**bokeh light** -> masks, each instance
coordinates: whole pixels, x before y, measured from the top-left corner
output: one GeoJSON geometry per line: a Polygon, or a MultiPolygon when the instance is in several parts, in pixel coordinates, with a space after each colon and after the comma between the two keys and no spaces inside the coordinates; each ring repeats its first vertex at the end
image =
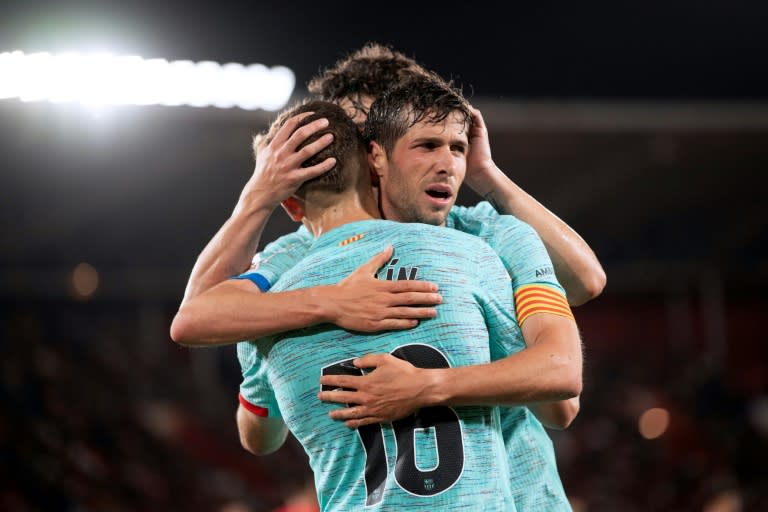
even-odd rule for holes
{"type": "Polygon", "coordinates": [[[194,62],[183,60],[169,62],[163,59],[144,59],[138,56],[114,56],[108,53],[85,55],[70,52],[56,55],[45,52],[26,54],[20,51],[0,53],[0,98],[17,98],[25,102],[46,100],[54,103],[77,102],[88,105],[159,105],[228,108],[237,107],[247,110],[262,109],[272,111],[281,109],[289,101],[295,86],[294,72],[285,66],[267,67],[258,63],[246,66],[236,63],[221,64],[211,61],[194,62]]]}
{"type": "Polygon", "coordinates": [[[646,439],[655,439],[663,435],[669,426],[670,418],[669,412],[665,409],[661,408],[651,408],[642,413],[638,422],[638,429],[641,435],[646,439]]]}
{"type": "Polygon", "coordinates": [[[71,281],[72,290],[75,297],[82,299],[87,299],[93,296],[97,290],[99,285],[99,275],[96,269],[88,263],[83,262],[77,265],[72,272],[71,281]]]}

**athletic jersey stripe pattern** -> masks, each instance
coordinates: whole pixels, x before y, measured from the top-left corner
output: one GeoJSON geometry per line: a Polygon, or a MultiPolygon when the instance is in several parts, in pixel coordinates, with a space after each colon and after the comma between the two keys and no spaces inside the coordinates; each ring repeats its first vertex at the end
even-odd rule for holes
{"type": "MultiPolygon", "coordinates": [[[[525,407],[500,408],[503,432],[511,471],[511,485],[514,499],[519,510],[545,510],[549,512],[570,512],[571,508],[557,470],[554,451],[551,440],[538,419],[525,407]]],[[[446,221],[446,226],[478,237],[490,245],[500,257],[511,279],[513,291],[530,284],[545,285],[560,292],[565,297],[565,292],[557,281],[551,261],[542,242],[534,230],[527,224],[512,216],[498,214],[489,203],[484,201],[473,207],[454,206],[446,221]]],[[[287,235],[266,246],[260,265],[254,272],[258,273],[273,285],[281,275],[303,258],[312,243],[312,239],[308,231],[302,226],[295,232],[287,235]]],[[[495,360],[504,357],[505,353],[491,346],[491,358],[495,360]]],[[[253,403],[266,403],[267,397],[262,397],[253,403]]],[[[259,393],[254,389],[254,395],[259,393]]]]}
{"type": "Polygon", "coordinates": [[[422,367],[444,367],[489,362],[491,350],[508,354],[525,348],[513,311],[511,281],[495,253],[481,240],[455,231],[419,224],[403,224],[385,221],[362,221],[331,230],[312,244],[305,258],[273,284],[273,292],[335,283],[390,244],[394,249],[393,258],[379,271],[379,278],[428,280],[438,284],[443,298],[436,318],[423,321],[413,329],[364,336],[329,325],[320,325],[237,345],[243,374],[242,395],[250,403],[268,409],[270,417],[281,417],[306,451],[314,473],[319,502],[323,511],[372,510],[421,510],[514,511],[506,451],[497,407],[430,407],[395,422],[352,430],[328,417],[328,412],[340,405],[320,402],[315,395],[320,391],[319,378],[324,373],[362,374],[350,361],[366,353],[391,353],[422,367]],[[338,244],[364,233],[354,244],[338,244]]]}

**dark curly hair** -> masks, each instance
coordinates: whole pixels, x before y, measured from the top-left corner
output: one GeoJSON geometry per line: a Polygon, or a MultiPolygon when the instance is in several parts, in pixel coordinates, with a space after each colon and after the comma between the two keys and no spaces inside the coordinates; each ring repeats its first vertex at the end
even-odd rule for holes
{"type": "Polygon", "coordinates": [[[389,47],[377,43],[369,42],[360,49],[337,61],[334,66],[326,69],[308,83],[309,93],[327,101],[338,101],[345,98],[349,99],[358,110],[366,114],[366,109],[362,102],[362,97],[367,96],[376,99],[392,87],[415,78],[434,75],[415,60],[389,47]]]}
{"type": "Polygon", "coordinates": [[[371,106],[364,126],[364,139],[367,145],[372,141],[378,142],[390,155],[395,144],[411,127],[420,122],[440,123],[453,113],[458,113],[463,122],[465,129],[469,130],[472,122],[471,107],[461,92],[449,82],[434,75],[415,78],[389,90],[376,99],[371,106]]]}

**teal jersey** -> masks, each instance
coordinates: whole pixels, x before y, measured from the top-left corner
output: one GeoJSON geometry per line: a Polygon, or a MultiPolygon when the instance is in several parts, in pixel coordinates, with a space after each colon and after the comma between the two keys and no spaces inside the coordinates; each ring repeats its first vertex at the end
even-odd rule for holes
{"type": "MultiPolygon", "coordinates": [[[[556,512],[571,510],[557,469],[552,441],[539,421],[526,406],[509,408],[500,408],[503,432],[510,465],[512,491],[519,510],[544,510],[556,512]]],[[[512,281],[512,289],[516,290],[529,285],[545,285],[557,290],[564,295],[564,291],[556,279],[552,263],[540,238],[528,224],[511,215],[499,215],[488,202],[482,202],[473,207],[454,206],[446,220],[446,227],[479,237],[489,245],[500,257],[512,281]]],[[[251,277],[264,292],[286,271],[301,260],[312,243],[311,235],[302,227],[296,232],[282,237],[266,247],[260,258],[261,264],[251,272],[251,277]],[[304,240],[300,245],[296,240],[304,240]]],[[[492,361],[508,355],[491,347],[492,361]]]]}
{"type": "MultiPolygon", "coordinates": [[[[509,459],[512,492],[518,510],[527,511],[568,512],[572,510],[558,472],[553,444],[543,425],[527,407],[500,407],[502,428],[509,459]]],[[[446,222],[446,226],[477,236],[487,242],[500,257],[512,280],[513,289],[517,290],[524,286],[541,285],[557,290],[564,295],[564,291],[557,281],[551,261],[541,240],[529,225],[512,216],[496,214],[487,202],[474,208],[454,207],[446,222]]]]}
{"type": "Polygon", "coordinates": [[[445,367],[487,363],[492,352],[509,354],[524,349],[524,342],[514,317],[510,279],[494,251],[479,239],[454,231],[421,224],[404,224],[378,220],[350,223],[322,235],[311,246],[305,258],[285,274],[271,288],[278,291],[336,283],[388,245],[395,247],[392,259],[378,274],[379,279],[416,279],[437,282],[443,298],[436,318],[419,322],[418,326],[409,330],[367,335],[349,332],[332,325],[317,326],[238,345],[238,355],[244,373],[240,394],[248,403],[266,409],[271,417],[281,417],[308,454],[322,510],[515,510],[511,496],[507,458],[497,407],[429,407],[399,421],[352,430],[328,417],[328,412],[340,406],[318,401],[319,375],[331,373],[363,374],[351,364],[353,358],[369,353],[391,353],[421,367],[445,367]]]}
{"type": "Polygon", "coordinates": [[[268,291],[272,284],[276,282],[282,275],[302,259],[313,243],[314,239],[307,229],[302,224],[295,232],[287,234],[266,245],[264,249],[253,257],[248,273],[262,291],[268,291]]]}

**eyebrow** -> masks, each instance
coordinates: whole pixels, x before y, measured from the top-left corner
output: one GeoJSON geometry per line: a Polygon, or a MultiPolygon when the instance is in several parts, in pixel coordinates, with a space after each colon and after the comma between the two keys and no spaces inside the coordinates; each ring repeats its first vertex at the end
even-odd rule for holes
{"type": "MultiPolygon", "coordinates": [[[[412,144],[420,144],[428,142],[439,144],[443,144],[447,141],[442,137],[426,136],[424,137],[420,137],[412,140],[412,144]]],[[[462,139],[452,139],[446,142],[451,145],[460,145],[466,147],[470,146],[468,140],[462,139]]]]}

